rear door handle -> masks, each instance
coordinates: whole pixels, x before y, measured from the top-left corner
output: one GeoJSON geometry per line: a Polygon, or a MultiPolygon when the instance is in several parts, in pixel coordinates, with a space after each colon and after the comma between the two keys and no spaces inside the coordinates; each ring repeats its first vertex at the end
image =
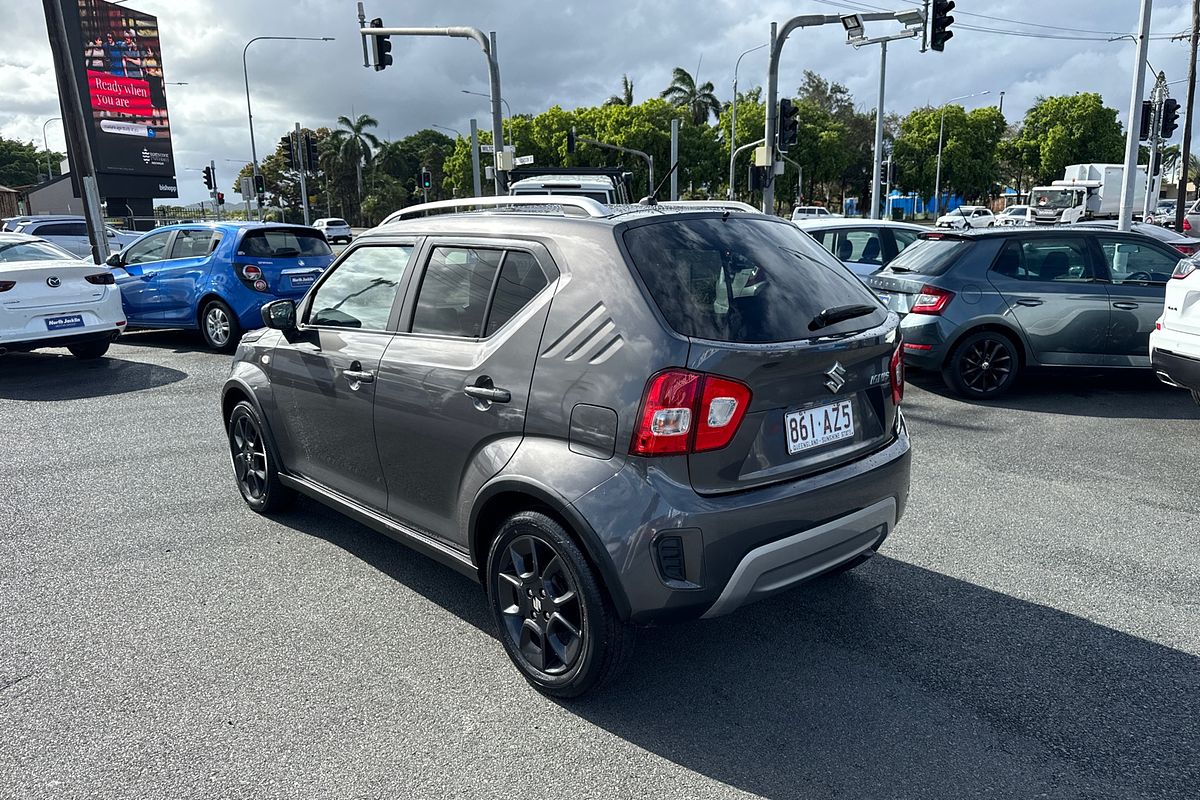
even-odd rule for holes
{"type": "Polygon", "coordinates": [[[1029,307],[1034,307],[1042,305],[1044,301],[1036,298],[1021,298],[1014,301],[1019,305],[1029,307]]]}
{"type": "Polygon", "coordinates": [[[1139,303],[1129,302],[1115,302],[1111,305],[1115,308],[1125,310],[1133,310],[1139,307],[1139,303]]]}
{"type": "Polygon", "coordinates": [[[464,393],[468,396],[473,398],[490,402],[507,403],[511,401],[511,393],[507,390],[493,387],[472,385],[464,388],[464,393]]]}

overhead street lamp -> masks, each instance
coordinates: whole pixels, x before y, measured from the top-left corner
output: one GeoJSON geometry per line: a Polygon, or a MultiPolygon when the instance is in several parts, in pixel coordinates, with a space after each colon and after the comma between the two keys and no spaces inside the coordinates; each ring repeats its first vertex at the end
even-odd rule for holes
{"type": "Polygon", "coordinates": [[[939,133],[935,179],[934,208],[935,219],[940,207],[940,182],[944,129],[944,120],[946,108],[950,103],[977,96],[990,95],[990,89],[979,92],[964,95],[950,99],[941,104],[941,117],[939,127],[939,133]]]}
{"type": "MultiPolygon", "coordinates": [[[[513,145],[512,123],[513,115],[510,106],[506,98],[501,97],[501,101],[506,109],[508,114],[508,122],[507,141],[502,144],[513,145]]],[[[464,89],[461,89],[461,93],[485,98],[490,100],[491,96],[487,94],[464,89]]]]}
{"type": "Polygon", "coordinates": [[[461,132],[456,129],[449,126],[442,125],[435,123],[431,123],[431,127],[440,129],[452,132],[459,138],[465,138],[461,132]]]}
{"type": "MultiPolygon", "coordinates": [[[[249,127],[252,157],[252,166],[253,174],[256,178],[260,173],[256,152],[250,96],[250,89],[248,79],[247,54],[249,46],[256,41],[265,40],[314,41],[321,41],[325,42],[334,41],[334,37],[307,37],[285,36],[258,36],[249,40],[243,50],[243,70],[246,94],[249,127]]],[[[259,207],[260,218],[262,213],[261,201],[259,207]]]]}
{"type": "Polygon", "coordinates": [[[734,200],[735,174],[736,131],[738,72],[741,60],[745,55],[770,46],[770,41],[761,45],[748,49],[740,54],[735,63],[733,83],[733,99],[731,107],[731,121],[729,142],[730,154],[728,199],[734,200]]]}
{"type": "Polygon", "coordinates": [[[48,146],[48,141],[46,133],[46,128],[49,123],[55,121],[62,121],[60,116],[46,120],[46,121],[43,125],[43,134],[44,150],[46,151],[47,165],[47,182],[52,178],[50,152],[48,146]]]}

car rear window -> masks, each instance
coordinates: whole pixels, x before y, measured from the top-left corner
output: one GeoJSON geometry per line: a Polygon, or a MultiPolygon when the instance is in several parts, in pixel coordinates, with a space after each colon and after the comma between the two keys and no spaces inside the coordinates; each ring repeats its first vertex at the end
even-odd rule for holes
{"type": "Polygon", "coordinates": [[[758,219],[701,217],[664,221],[632,227],[622,237],[634,265],[668,324],[681,335],[728,342],[766,342],[791,341],[864,329],[881,323],[887,315],[883,309],[812,331],[808,325],[823,309],[856,304],[879,305],[875,298],[856,277],[812,240],[789,223],[758,219]]]}
{"type": "Polygon", "coordinates": [[[326,219],[326,224],[330,226],[347,226],[347,221],[340,219],[326,219]]]}
{"type": "Polygon", "coordinates": [[[938,276],[945,273],[966,249],[972,246],[972,242],[956,238],[935,238],[931,239],[919,239],[913,244],[905,248],[885,269],[893,272],[912,273],[930,276],[938,276]]]}
{"type": "Polygon", "coordinates": [[[238,247],[238,255],[263,258],[294,258],[310,256],[325,256],[333,254],[323,235],[315,230],[266,229],[249,231],[243,237],[238,247]]]}

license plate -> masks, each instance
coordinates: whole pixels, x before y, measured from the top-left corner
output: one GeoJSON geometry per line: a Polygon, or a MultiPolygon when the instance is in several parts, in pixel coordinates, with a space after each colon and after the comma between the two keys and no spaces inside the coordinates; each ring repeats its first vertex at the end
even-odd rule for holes
{"type": "Polygon", "coordinates": [[[302,276],[290,276],[291,286],[294,288],[298,288],[310,286],[315,282],[316,276],[314,275],[306,275],[302,276]]]}
{"type": "Polygon", "coordinates": [[[46,318],[45,323],[48,331],[55,331],[72,328],[83,327],[84,323],[82,315],[77,314],[46,318]]]}
{"type": "Polygon", "coordinates": [[[834,442],[852,438],[854,434],[853,406],[850,400],[843,400],[833,404],[811,408],[785,414],[785,429],[788,453],[793,455],[800,452],[834,442]]]}

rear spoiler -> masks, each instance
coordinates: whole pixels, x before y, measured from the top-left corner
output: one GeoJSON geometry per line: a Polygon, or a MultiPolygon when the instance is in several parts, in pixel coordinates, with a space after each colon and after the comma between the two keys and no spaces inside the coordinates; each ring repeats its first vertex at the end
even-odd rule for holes
{"type": "Polygon", "coordinates": [[[962,231],[942,230],[936,230],[934,231],[929,231],[918,234],[918,239],[929,240],[937,240],[946,239],[966,241],[972,240],[976,237],[971,233],[962,231]]]}

